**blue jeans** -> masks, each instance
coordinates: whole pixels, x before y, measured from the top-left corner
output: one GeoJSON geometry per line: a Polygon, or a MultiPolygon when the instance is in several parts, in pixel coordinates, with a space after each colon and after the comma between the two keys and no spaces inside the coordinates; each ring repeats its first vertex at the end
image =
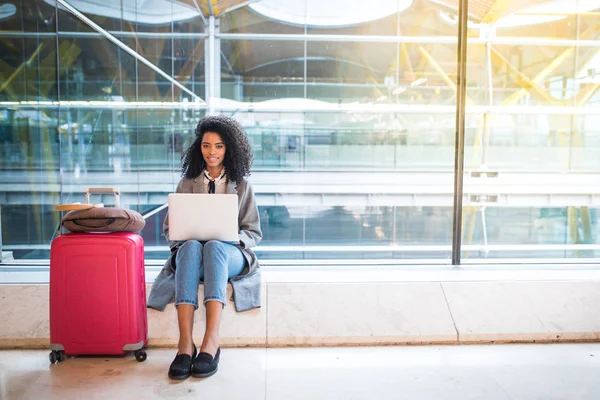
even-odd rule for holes
{"type": "Polygon", "coordinates": [[[245,265],[245,259],[240,249],[233,245],[218,241],[202,242],[191,240],[182,244],[177,251],[176,257],[175,288],[175,306],[182,304],[191,304],[198,308],[198,286],[203,279],[204,283],[204,304],[208,301],[218,301],[226,305],[226,291],[228,279],[240,275],[245,265]]]}

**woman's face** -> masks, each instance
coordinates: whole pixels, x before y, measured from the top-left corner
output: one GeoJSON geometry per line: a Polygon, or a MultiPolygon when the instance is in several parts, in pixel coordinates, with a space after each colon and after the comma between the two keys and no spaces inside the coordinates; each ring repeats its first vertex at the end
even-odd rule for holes
{"type": "Polygon", "coordinates": [[[226,151],[226,147],[221,137],[218,133],[212,132],[206,132],[202,138],[201,147],[202,154],[207,166],[212,168],[219,167],[223,162],[226,151]]]}

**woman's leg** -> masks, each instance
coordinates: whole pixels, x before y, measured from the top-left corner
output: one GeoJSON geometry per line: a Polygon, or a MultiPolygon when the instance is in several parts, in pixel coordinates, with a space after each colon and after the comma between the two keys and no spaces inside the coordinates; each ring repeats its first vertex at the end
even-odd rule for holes
{"type": "Polygon", "coordinates": [[[204,275],[205,297],[204,301],[206,308],[206,329],[200,352],[208,353],[214,356],[219,346],[219,329],[222,310],[226,302],[226,291],[228,279],[241,273],[245,265],[245,259],[240,249],[233,245],[217,241],[209,241],[204,246],[203,252],[204,266],[204,275]]]}
{"type": "Polygon", "coordinates": [[[187,354],[191,356],[193,352],[193,337],[192,337],[194,317],[194,313],[198,306],[198,297],[197,297],[199,282],[201,278],[202,252],[202,244],[197,241],[186,241],[178,250],[176,256],[176,265],[175,280],[176,284],[175,305],[177,309],[179,332],[180,334],[178,347],[179,349],[178,354],[187,354]]]}

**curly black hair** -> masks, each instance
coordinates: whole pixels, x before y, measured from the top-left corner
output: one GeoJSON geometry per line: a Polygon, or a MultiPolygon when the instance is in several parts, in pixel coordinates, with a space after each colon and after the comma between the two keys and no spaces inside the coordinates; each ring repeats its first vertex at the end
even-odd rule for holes
{"type": "Polygon", "coordinates": [[[223,115],[211,115],[205,117],[200,120],[196,128],[196,138],[194,141],[183,154],[181,163],[182,171],[182,175],[189,179],[194,179],[200,175],[205,168],[206,163],[202,155],[201,146],[204,134],[208,132],[218,133],[221,137],[226,147],[223,163],[228,179],[235,182],[240,182],[245,176],[249,176],[253,158],[252,151],[242,127],[237,121],[230,117],[223,115]]]}

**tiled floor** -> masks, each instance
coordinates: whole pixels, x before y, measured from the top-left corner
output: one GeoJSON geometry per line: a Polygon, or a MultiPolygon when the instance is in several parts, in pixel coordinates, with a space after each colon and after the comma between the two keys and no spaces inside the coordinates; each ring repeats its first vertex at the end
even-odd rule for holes
{"type": "Polygon", "coordinates": [[[219,373],[205,380],[191,378],[182,382],[171,382],[165,374],[175,353],[174,349],[149,349],[147,362],[137,363],[132,356],[124,358],[87,357],[72,358],[58,365],[49,365],[48,351],[0,351],[0,399],[106,399],[110,400],[127,399],[228,399],[311,399],[372,399],[376,400],[393,399],[473,399],[556,400],[600,399],[600,344],[556,344],[552,345],[525,345],[333,348],[253,349],[223,349],[219,373]]]}

